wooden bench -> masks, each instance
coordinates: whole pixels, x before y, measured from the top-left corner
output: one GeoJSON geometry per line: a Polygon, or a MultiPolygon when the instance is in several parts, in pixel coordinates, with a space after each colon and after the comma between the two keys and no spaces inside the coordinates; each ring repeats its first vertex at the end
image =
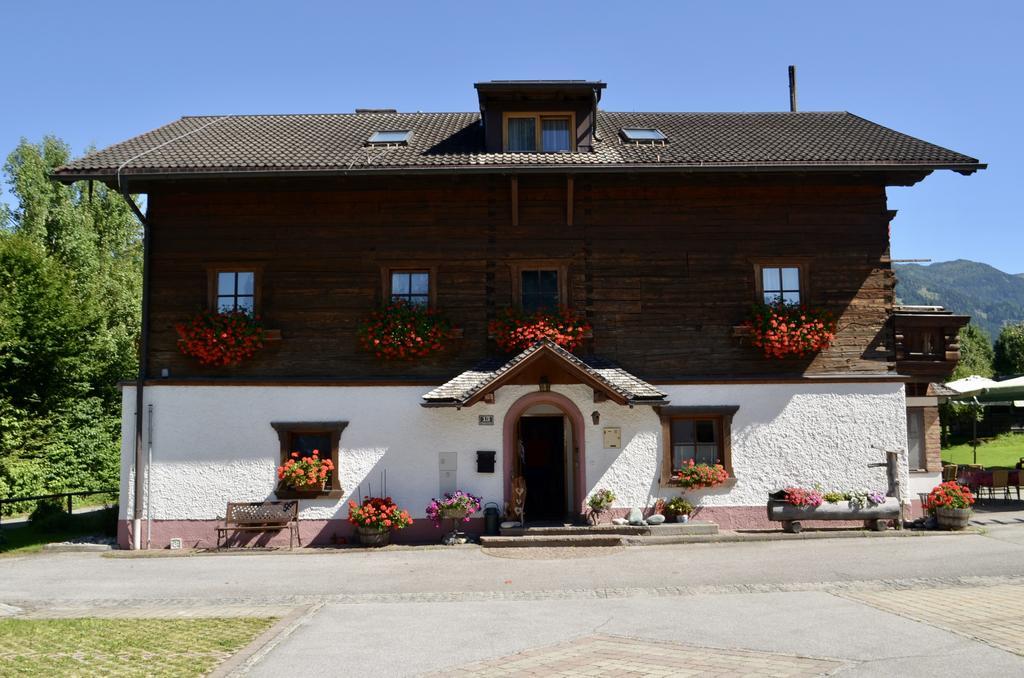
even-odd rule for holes
{"type": "Polygon", "coordinates": [[[286,501],[238,502],[228,502],[224,526],[217,527],[217,547],[220,548],[222,543],[226,543],[228,532],[278,532],[284,529],[289,529],[289,548],[292,549],[296,540],[301,545],[299,530],[298,507],[298,500],[286,501]]]}

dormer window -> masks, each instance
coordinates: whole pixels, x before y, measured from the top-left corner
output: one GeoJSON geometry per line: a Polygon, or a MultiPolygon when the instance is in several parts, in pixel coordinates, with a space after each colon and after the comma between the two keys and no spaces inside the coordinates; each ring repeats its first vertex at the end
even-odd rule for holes
{"type": "Polygon", "coordinates": [[[381,130],[373,133],[365,143],[370,146],[382,146],[407,145],[409,139],[411,135],[411,130],[381,130]]]}
{"type": "Polygon", "coordinates": [[[571,152],[575,150],[575,141],[573,133],[575,126],[573,113],[530,113],[510,112],[505,114],[505,142],[504,147],[507,152],[571,152]]]}
{"type": "Polygon", "coordinates": [[[623,139],[627,142],[639,144],[663,144],[667,143],[667,139],[666,135],[656,128],[621,128],[620,132],[623,139]]]}

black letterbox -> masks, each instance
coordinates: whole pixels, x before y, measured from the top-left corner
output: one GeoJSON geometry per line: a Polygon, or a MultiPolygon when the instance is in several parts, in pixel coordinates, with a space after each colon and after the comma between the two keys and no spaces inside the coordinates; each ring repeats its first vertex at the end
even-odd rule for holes
{"type": "Polygon", "coordinates": [[[495,451],[477,451],[477,473],[495,473],[495,451]]]}

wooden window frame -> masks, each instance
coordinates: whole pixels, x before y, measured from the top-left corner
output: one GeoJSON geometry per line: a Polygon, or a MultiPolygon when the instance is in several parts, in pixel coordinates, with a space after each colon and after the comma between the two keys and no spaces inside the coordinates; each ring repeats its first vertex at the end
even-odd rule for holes
{"type": "Polygon", "coordinates": [[[808,304],[810,295],[809,276],[810,261],[806,258],[796,257],[758,260],[752,262],[754,269],[754,298],[757,303],[764,303],[763,268],[797,268],[799,272],[800,298],[800,304],[808,304]]]}
{"type": "Polygon", "coordinates": [[[252,272],[254,276],[253,305],[253,314],[260,314],[262,310],[262,294],[264,271],[264,265],[247,262],[228,262],[226,263],[211,263],[206,265],[207,287],[207,307],[215,313],[218,309],[218,274],[223,273],[252,272]]]}
{"type": "Polygon", "coordinates": [[[285,487],[279,482],[274,492],[279,499],[318,497],[339,498],[345,496],[340,481],[340,471],[339,454],[341,434],[348,425],[349,421],[303,421],[301,422],[271,422],[271,426],[277,433],[279,440],[279,464],[284,464],[291,452],[291,435],[295,433],[315,433],[326,434],[330,437],[331,445],[330,457],[335,469],[330,476],[330,483],[321,491],[312,492],[300,491],[285,487]]]}
{"type": "Polygon", "coordinates": [[[559,307],[570,307],[570,300],[568,278],[569,264],[563,260],[533,260],[510,263],[512,299],[514,308],[522,309],[522,273],[532,271],[556,271],[558,276],[559,307]]]}
{"type": "Polygon", "coordinates": [[[566,152],[573,153],[577,152],[577,138],[576,115],[574,111],[504,111],[502,118],[502,146],[503,152],[516,153],[561,153],[566,152]],[[570,147],[569,151],[546,151],[542,149],[542,119],[565,119],[569,119],[570,147]],[[535,122],[535,151],[512,151],[508,149],[509,118],[533,118],[535,122]]]}
{"type": "Polygon", "coordinates": [[[732,461],[731,436],[732,420],[740,406],[667,406],[658,408],[662,426],[662,457],[661,486],[671,486],[672,470],[672,443],[671,434],[672,422],[676,420],[715,420],[719,442],[719,452],[722,465],[730,476],[725,485],[735,484],[735,478],[732,461]]]}
{"type": "Polygon", "coordinates": [[[390,303],[392,298],[392,273],[428,273],[428,309],[437,309],[437,265],[420,265],[413,262],[396,262],[381,265],[382,300],[385,305],[390,303]]]}

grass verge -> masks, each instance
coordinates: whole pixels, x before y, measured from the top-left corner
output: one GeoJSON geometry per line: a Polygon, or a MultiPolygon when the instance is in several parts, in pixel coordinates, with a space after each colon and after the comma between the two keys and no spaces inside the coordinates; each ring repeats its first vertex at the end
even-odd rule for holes
{"type": "Polygon", "coordinates": [[[90,675],[95,676],[198,676],[206,674],[246,645],[275,622],[275,618],[118,619],[83,618],[79,619],[32,620],[16,619],[0,620],[0,665],[4,676],[90,675]]]}
{"type": "Polygon", "coordinates": [[[977,462],[974,461],[973,449],[969,442],[953,445],[941,451],[942,461],[959,464],[970,464],[977,463],[987,467],[996,467],[1013,468],[1020,458],[1024,456],[1024,435],[1007,433],[991,439],[985,439],[978,447],[977,462]]]}

